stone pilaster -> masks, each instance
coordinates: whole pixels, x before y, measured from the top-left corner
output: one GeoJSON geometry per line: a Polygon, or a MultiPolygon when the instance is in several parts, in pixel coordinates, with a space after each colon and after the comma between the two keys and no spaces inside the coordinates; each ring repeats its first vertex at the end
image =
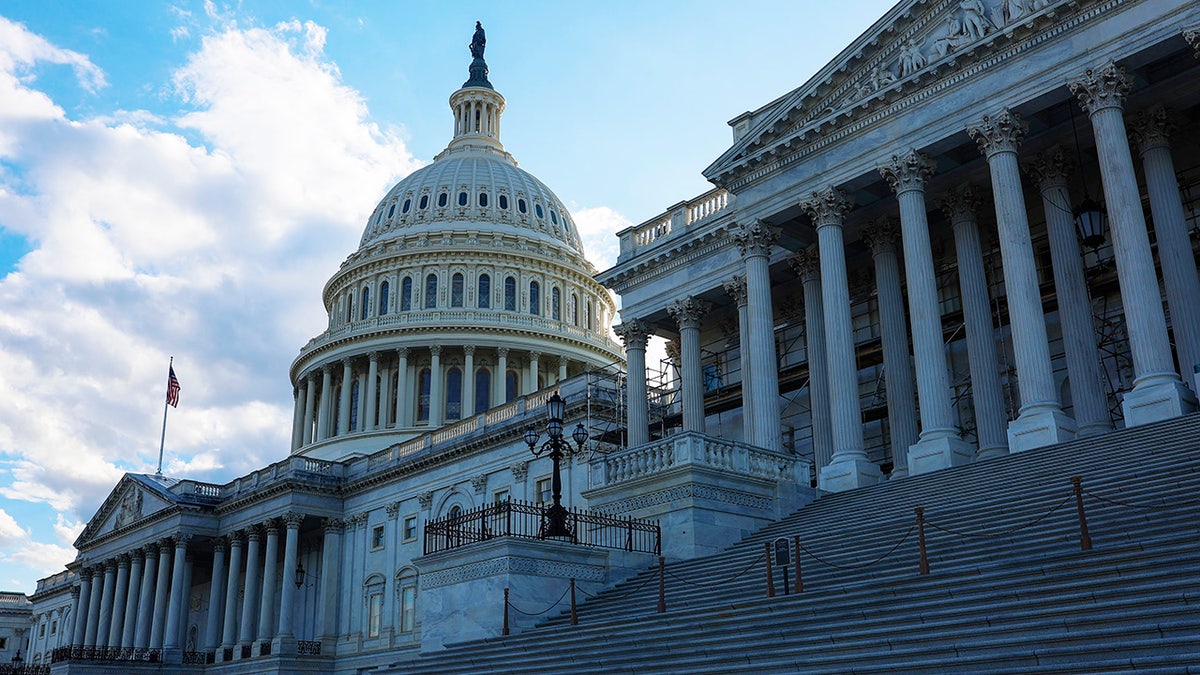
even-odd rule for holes
{"type": "Polygon", "coordinates": [[[635,447],[646,444],[649,440],[648,427],[648,397],[645,359],[648,338],[650,334],[645,324],[637,319],[630,319],[614,327],[614,331],[621,338],[625,345],[627,369],[626,405],[628,418],[627,447],[635,447]]]}

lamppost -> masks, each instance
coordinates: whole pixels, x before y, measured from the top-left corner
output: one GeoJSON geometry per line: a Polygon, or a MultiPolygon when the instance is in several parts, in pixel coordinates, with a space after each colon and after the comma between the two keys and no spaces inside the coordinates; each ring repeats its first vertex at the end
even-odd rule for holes
{"type": "MultiPolygon", "coordinates": [[[[552,484],[552,503],[544,512],[541,538],[575,538],[567,524],[567,511],[561,504],[561,461],[564,451],[570,447],[563,436],[563,420],[566,404],[556,391],[546,403],[548,420],[546,426],[548,440],[538,448],[540,434],[532,424],[526,429],[523,438],[535,457],[540,457],[547,452],[553,463],[552,484]]],[[[590,436],[581,422],[573,432],[571,437],[580,451],[590,436]]]]}

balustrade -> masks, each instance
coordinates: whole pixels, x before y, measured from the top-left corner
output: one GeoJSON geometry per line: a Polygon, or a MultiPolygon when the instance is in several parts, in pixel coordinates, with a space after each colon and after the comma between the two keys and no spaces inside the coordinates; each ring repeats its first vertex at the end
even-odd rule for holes
{"type": "Polygon", "coordinates": [[[792,456],[743,444],[710,437],[697,433],[682,433],[652,443],[599,457],[592,461],[592,487],[615,484],[661,473],[677,467],[690,466],[713,468],[724,472],[774,480],[801,481],[808,473],[807,463],[792,456]]]}

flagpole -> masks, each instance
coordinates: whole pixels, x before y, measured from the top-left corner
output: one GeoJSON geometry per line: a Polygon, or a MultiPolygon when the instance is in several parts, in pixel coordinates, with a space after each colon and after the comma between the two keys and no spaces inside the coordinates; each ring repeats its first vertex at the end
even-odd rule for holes
{"type": "MultiPolygon", "coordinates": [[[[156,477],[161,478],[162,476],[162,467],[165,442],[165,432],[168,410],[168,401],[164,399],[164,407],[162,427],[162,433],[160,439],[160,449],[156,473],[156,477]]],[[[173,365],[173,357],[171,355],[169,365],[169,372],[173,365]]]]}

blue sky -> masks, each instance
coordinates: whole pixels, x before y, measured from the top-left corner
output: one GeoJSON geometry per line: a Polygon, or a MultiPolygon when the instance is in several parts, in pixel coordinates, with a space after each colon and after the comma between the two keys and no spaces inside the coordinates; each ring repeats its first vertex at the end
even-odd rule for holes
{"type": "Polygon", "coordinates": [[[244,2],[7,0],[0,3],[0,588],[27,591],[74,556],[70,543],[123,472],[155,470],[167,360],[173,354],[183,389],[167,429],[167,474],[221,483],[287,455],[291,411],[287,367],[300,346],[323,329],[320,287],[357,245],[366,217],[389,186],[443,149],[452,128],[446,99],[467,78],[468,46],[475,19],[487,28],[491,81],[508,100],[501,139],[522,165],[547,183],[572,210],[592,260],[601,270],[614,262],[617,231],[709,189],[699,172],[730,145],[729,119],[798,87],[886,11],[890,2],[869,1],[621,2],[244,2]]]}

